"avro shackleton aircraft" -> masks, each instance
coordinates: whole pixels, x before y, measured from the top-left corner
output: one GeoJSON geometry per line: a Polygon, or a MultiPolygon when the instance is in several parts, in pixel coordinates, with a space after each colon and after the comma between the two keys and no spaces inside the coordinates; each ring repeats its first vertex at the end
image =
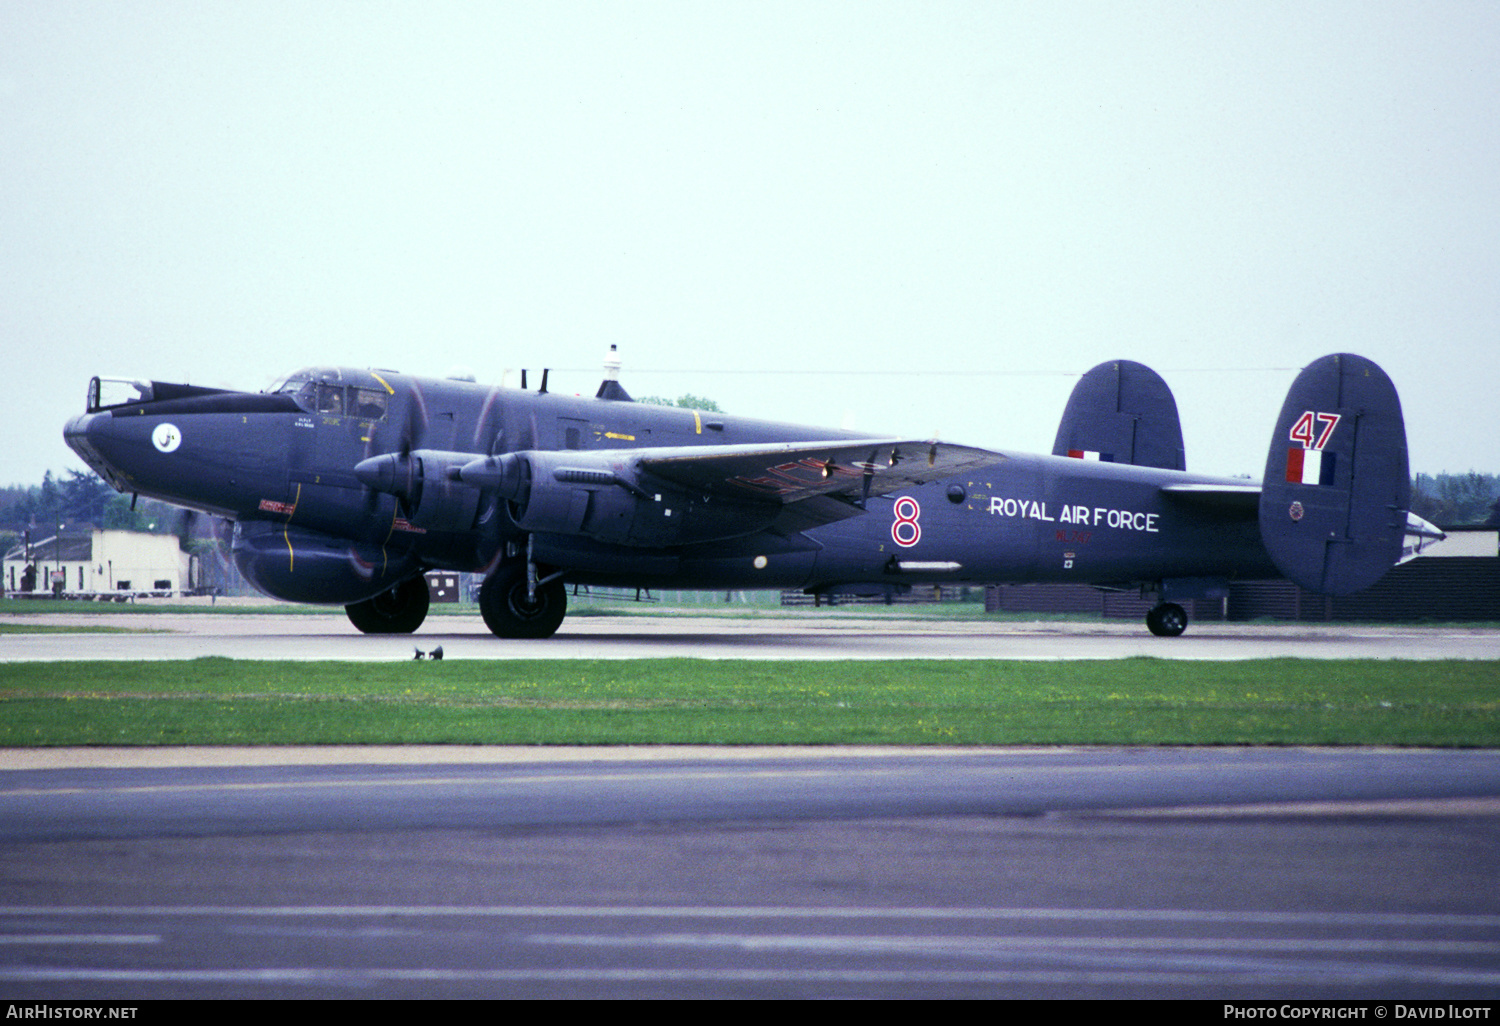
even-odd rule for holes
{"type": "Polygon", "coordinates": [[[1261,483],[1187,473],[1176,403],[1161,376],[1137,362],[1109,361],[1083,375],[1066,406],[1051,456],[992,451],[928,440],[890,438],[635,403],[618,381],[615,357],[593,399],[536,390],[497,387],[376,370],[311,367],[260,394],[150,381],[91,380],[86,413],[66,424],[66,442],[115,488],[231,519],[233,557],[246,580],[279,600],[343,605],[358,630],[378,634],[416,631],[429,609],[424,570],[481,572],[480,611],[491,632],[503,638],[548,638],[565,618],[566,584],[687,589],[801,588],[813,593],[958,582],[1079,582],[1155,595],[1146,625],[1159,636],[1180,635],[1188,624],[1183,599],[1222,595],[1230,579],[1286,577],[1315,592],[1342,594],[1366,588],[1439,531],[1410,513],[1406,433],[1397,393],[1387,375],[1367,358],[1338,353],[1313,362],[1295,379],[1275,425],[1261,483]]]}

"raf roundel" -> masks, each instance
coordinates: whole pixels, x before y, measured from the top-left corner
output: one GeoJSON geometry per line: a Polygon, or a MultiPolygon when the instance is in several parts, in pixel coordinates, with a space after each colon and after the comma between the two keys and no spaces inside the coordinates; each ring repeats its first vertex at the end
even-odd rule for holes
{"type": "Polygon", "coordinates": [[[155,447],[163,453],[172,453],[180,446],[182,439],[182,432],[174,425],[164,421],[156,427],[152,434],[152,440],[155,447]]]}

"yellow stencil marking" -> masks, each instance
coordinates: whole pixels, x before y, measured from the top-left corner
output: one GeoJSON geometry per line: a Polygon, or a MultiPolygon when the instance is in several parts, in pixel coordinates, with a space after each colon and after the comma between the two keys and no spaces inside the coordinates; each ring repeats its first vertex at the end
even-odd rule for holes
{"type": "Polygon", "coordinates": [[[298,483],[291,510],[288,514],[288,519],[284,525],[283,537],[289,551],[289,572],[294,572],[294,551],[290,541],[288,527],[292,516],[294,516],[296,507],[300,499],[300,491],[301,485],[298,483]]]}

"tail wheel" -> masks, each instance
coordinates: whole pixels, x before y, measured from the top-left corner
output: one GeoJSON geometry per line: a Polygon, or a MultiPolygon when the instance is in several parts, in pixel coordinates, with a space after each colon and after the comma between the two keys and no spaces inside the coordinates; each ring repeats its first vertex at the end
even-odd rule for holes
{"type": "Polygon", "coordinates": [[[561,625],[566,613],[566,590],[561,580],[554,580],[536,586],[533,597],[528,598],[525,564],[499,567],[486,579],[480,590],[479,601],[481,614],[488,628],[498,637],[510,639],[541,639],[551,637],[561,625]]]}
{"type": "Polygon", "coordinates": [[[1148,628],[1154,635],[1162,637],[1177,637],[1184,633],[1188,624],[1188,615],[1183,607],[1174,603],[1161,603],[1147,613],[1146,622],[1148,628]]]}
{"type": "Polygon", "coordinates": [[[395,587],[368,600],[345,606],[346,614],[356,628],[365,634],[410,634],[422,624],[429,609],[430,597],[425,577],[419,575],[408,579],[395,587]]]}

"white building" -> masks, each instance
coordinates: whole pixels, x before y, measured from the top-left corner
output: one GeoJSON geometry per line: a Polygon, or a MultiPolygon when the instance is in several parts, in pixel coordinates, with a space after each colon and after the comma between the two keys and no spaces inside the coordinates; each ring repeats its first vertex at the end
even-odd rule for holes
{"type": "Polygon", "coordinates": [[[1447,557],[1494,557],[1500,554],[1500,530],[1488,527],[1445,528],[1446,538],[1423,549],[1422,556],[1447,557]]]}
{"type": "Polygon", "coordinates": [[[177,537],[119,530],[93,530],[89,532],[65,533],[17,547],[4,555],[3,584],[6,594],[25,592],[44,594],[59,592],[75,595],[157,592],[181,592],[194,586],[191,557],[180,549],[177,537]]]}

